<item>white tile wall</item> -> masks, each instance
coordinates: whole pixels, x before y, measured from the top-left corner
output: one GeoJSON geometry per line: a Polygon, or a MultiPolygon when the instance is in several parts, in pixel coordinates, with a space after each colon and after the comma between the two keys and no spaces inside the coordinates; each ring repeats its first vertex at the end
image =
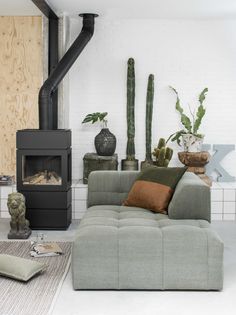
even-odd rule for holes
{"type": "Polygon", "coordinates": [[[212,213],[211,217],[212,221],[222,221],[223,219],[223,218],[222,214],[212,213]]]}
{"type": "Polygon", "coordinates": [[[218,214],[222,214],[223,212],[223,202],[218,202],[212,201],[211,203],[211,207],[212,213],[218,214]]]}
{"type": "Polygon", "coordinates": [[[215,202],[221,201],[222,203],[223,199],[223,189],[218,189],[219,188],[215,189],[212,189],[211,194],[211,200],[215,202]]]}
{"type": "MultiPolygon", "coordinates": [[[[236,220],[236,187],[235,183],[213,183],[211,190],[211,202],[212,220],[236,220]]],[[[81,219],[85,212],[87,207],[87,185],[82,184],[82,181],[74,180],[72,186],[72,219],[81,219]]],[[[7,206],[7,198],[9,193],[16,190],[16,186],[12,186],[6,187],[2,186],[0,189],[0,217],[5,218],[9,217],[7,206]]]]}

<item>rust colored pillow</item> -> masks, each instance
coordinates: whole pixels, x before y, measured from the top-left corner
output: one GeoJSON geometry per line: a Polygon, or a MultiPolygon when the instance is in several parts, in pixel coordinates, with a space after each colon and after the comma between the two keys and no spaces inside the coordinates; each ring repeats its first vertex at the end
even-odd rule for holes
{"type": "Polygon", "coordinates": [[[175,187],[185,172],[187,168],[173,167],[166,168],[164,167],[159,167],[151,166],[142,171],[137,178],[130,191],[127,198],[122,205],[129,206],[139,207],[151,210],[155,212],[166,214],[167,212],[168,206],[174,192],[175,187]]]}

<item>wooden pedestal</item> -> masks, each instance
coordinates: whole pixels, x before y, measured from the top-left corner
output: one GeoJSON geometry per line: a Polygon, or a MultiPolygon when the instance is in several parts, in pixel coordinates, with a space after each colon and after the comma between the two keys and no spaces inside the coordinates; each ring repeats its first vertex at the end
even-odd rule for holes
{"type": "Polygon", "coordinates": [[[209,152],[205,151],[199,152],[187,152],[183,151],[185,152],[179,152],[178,155],[179,159],[184,165],[188,167],[187,171],[192,172],[193,172],[201,178],[207,185],[211,186],[212,182],[210,178],[206,175],[205,174],[205,165],[209,162],[210,158],[210,156],[209,152]]]}

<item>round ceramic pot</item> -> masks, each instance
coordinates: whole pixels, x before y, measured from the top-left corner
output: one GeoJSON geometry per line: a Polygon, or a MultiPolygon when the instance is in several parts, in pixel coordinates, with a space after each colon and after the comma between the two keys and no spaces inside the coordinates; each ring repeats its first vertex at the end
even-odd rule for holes
{"type": "Polygon", "coordinates": [[[116,137],[110,132],[108,128],[102,128],[99,134],[95,137],[95,141],[94,142],[97,154],[103,156],[111,156],[114,154],[116,147],[116,137]]]}
{"type": "Polygon", "coordinates": [[[126,171],[134,171],[139,169],[139,164],[137,159],[133,160],[129,160],[123,159],[121,162],[121,170],[126,171]]]}
{"type": "Polygon", "coordinates": [[[182,137],[184,151],[189,152],[199,152],[201,151],[204,138],[205,137],[198,137],[192,134],[183,134],[182,137]]]}

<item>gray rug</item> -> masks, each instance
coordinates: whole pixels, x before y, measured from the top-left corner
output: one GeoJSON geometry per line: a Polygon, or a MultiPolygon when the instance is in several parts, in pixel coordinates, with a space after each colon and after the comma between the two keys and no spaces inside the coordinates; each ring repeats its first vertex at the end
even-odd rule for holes
{"type": "Polygon", "coordinates": [[[45,263],[48,267],[46,271],[32,279],[28,282],[24,283],[6,278],[0,276],[0,315],[45,315],[51,313],[52,308],[68,270],[70,263],[71,245],[73,244],[69,242],[57,242],[60,246],[65,254],[60,256],[53,257],[35,258],[30,257],[29,253],[31,246],[29,241],[0,241],[0,253],[8,254],[27,258],[45,263]]]}

